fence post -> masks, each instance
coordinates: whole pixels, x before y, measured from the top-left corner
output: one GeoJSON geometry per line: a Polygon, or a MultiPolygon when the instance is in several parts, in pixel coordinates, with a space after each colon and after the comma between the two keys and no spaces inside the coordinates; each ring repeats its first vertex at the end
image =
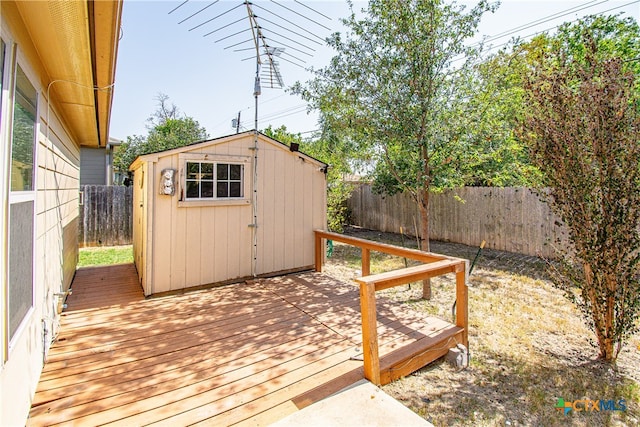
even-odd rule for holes
{"type": "Polygon", "coordinates": [[[362,248],[361,251],[362,276],[366,276],[370,275],[370,250],[366,248],[362,248]]]}
{"type": "Polygon", "coordinates": [[[380,363],[378,349],[377,326],[376,301],[375,292],[375,283],[367,283],[365,284],[360,284],[360,296],[362,324],[362,336],[363,340],[362,345],[365,378],[377,386],[381,385],[380,376],[380,363]]]}
{"type": "Polygon", "coordinates": [[[468,347],[468,290],[466,282],[466,269],[462,269],[461,271],[456,272],[456,326],[460,327],[464,329],[462,338],[464,346],[468,347]]]}
{"type": "Polygon", "coordinates": [[[314,232],[315,238],[315,272],[322,272],[323,250],[323,242],[325,240],[321,237],[317,231],[314,232]]]}

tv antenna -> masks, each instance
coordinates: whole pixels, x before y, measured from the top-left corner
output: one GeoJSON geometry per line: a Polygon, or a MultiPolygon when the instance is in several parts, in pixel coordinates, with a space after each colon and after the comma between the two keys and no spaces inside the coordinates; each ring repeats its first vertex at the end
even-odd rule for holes
{"type": "MultiPolygon", "coordinates": [[[[179,25],[189,22],[191,26],[188,31],[207,31],[201,37],[215,37],[214,43],[225,43],[223,49],[235,52],[250,52],[254,54],[241,60],[243,61],[255,59],[254,98],[254,137],[252,166],[253,180],[252,192],[253,222],[250,226],[253,230],[252,265],[252,275],[256,276],[257,266],[257,203],[258,129],[258,106],[263,84],[266,88],[281,89],[285,86],[280,69],[280,60],[301,68],[305,68],[306,60],[312,56],[318,46],[323,46],[326,41],[315,32],[332,31],[319,20],[332,20],[328,16],[297,0],[288,6],[279,1],[271,0],[268,6],[245,0],[224,9],[215,6],[221,0],[213,0],[179,21],[179,25]],[[201,20],[196,25],[194,18],[201,20]]],[[[167,13],[171,14],[179,10],[185,10],[189,0],[185,0],[167,13]]],[[[240,125],[238,116],[237,129],[240,125]]]]}

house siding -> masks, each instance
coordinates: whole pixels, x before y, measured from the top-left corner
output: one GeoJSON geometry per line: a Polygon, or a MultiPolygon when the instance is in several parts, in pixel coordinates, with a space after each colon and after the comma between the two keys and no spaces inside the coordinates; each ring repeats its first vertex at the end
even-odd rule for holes
{"type": "Polygon", "coordinates": [[[106,150],[102,148],[96,148],[82,147],[80,150],[81,159],[80,160],[82,166],[80,176],[80,185],[107,185],[106,178],[107,174],[106,170],[107,154],[106,150]]]}
{"type": "MultiPolygon", "coordinates": [[[[80,158],[79,145],[71,136],[54,109],[47,106],[44,66],[38,62],[29,38],[16,12],[3,4],[0,29],[4,41],[17,44],[17,60],[38,93],[38,105],[35,156],[35,195],[34,305],[16,334],[10,348],[6,346],[6,324],[2,324],[0,335],[4,363],[0,364],[0,426],[24,425],[43,365],[46,352],[57,327],[57,298],[53,295],[69,288],[76,266],[78,253],[77,244],[79,169],[80,158]]],[[[5,225],[1,231],[3,283],[6,283],[7,271],[8,219],[6,203],[2,210],[2,221],[5,225]]],[[[2,169],[6,171],[10,164],[9,154],[10,136],[4,121],[1,137],[1,151],[2,169]]],[[[4,173],[0,179],[3,195],[6,201],[9,177],[4,173]]],[[[4,95],[2,111],[9,111],[12,107],[4,95]]],[[[6,312],[6,293],[3,297],[2,312],[6,312]]]]}

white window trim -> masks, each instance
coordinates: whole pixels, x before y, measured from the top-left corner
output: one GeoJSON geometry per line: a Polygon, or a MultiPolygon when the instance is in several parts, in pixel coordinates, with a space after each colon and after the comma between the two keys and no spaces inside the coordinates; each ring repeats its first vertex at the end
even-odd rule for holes
{"type": "Polygon", "coordinates": [[[250,190],[251,164],[251,157],[247,156],[222,155],[218,154],[197,153],[182,153],[178,155],[180,168],[179,175],[179,196],[178,207],[195,207],[218,206],[238,206],[251,204],[250,190]],[[205,162],[243,165],[243,196],[239,198],[223,198],[201,199],[186,199],[186,162],[205,162]]]}
{"type": "Polygon", "coordinates": [[[5,137],[8,143],[7,160],[9,165],[7,169],[8,176],[6,184],[7,188],[7,223],[6,284],[5,321],[3,325],[3,332],[6,337],[6,352],[4,356],[5,362],[9,360],[14,349],[29,324],[36,310],[36,284],[37,220],[38,202],[37,204],[39,152],[41,93],[39,87],[33,83],[39,81],[33,74],[21,52],[17,48],[16,44],[12,42],[12,57],[10,62],[8,95],[7,99],[9,114],[5,114],[3,126],[6,130],[5,137]],[[33,225],[32,246],[33,250],[32,283],[32,297],[31,306],[22,319],[11,338],[9,328],[9,314],[8,310],[9,300],[8,282],[9,266],[9,248],[10,218],[9,211],[13,203],[33,202],[33,225]],[[13,128],[15,101],[15,89],[18,66],[19,65],[29,82],[34,87],[36,94],[36,105],[33,144],[33,156],[32,189],[25,191],[11,191],[11,164],[12,156],[11,152],[13,140],[13,128]]]}

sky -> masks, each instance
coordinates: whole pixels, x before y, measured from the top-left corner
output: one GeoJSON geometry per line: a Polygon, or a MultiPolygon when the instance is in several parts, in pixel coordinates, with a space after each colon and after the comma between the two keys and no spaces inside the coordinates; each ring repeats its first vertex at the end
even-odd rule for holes
{"type": "MultiPolygon", "coordinates": [[[[247,10],[242,0],[179,0],[124,0],[124,4],[116,70],[116,80],[110,127],[110,137],[125,140],[129,136],[147,134],[148,119],[157,108],[159,94],[165,94],[181,113],[198,121],[212,138],[236,133],[231,121],[240,114],[241,130],[254,129],[255,108],[254,87],[256,65],[251,48],[247,10]]],[[[327,65],[334,53],[320,41],[335,31],[345,32],[339,19],[350,13],[345,0],[254,0],[253,10],[258,22],[271,37],[275,46],[288,44],[277,65],[286,88],[270,88],[263,79],[262,91],[258,99],[258,129],[284,125],[291,132],[309,136],[317,127],[317,112],[309,113],[302,99],[285,91],[297,81],[306,82],[313,77],[308,67],[318,69],[327,65]]],[[[552,30],[563,22],[576,20],[582,16],[599,13],[610,14],[621,13],[640,21],[640,0],[590,0],[572,1],[530,0],[503,0],[496,12],[483,15],[478,35],[489,38],[487,43],[496,49],[516,36],[527,38],[545,30],[552,30]]],[[[366,1],[355,0],[354,9],[359,11],[366,6],[366,1]]],[[[457,3],[472,7],[475,2],[459,1],[457,3]]]]}

